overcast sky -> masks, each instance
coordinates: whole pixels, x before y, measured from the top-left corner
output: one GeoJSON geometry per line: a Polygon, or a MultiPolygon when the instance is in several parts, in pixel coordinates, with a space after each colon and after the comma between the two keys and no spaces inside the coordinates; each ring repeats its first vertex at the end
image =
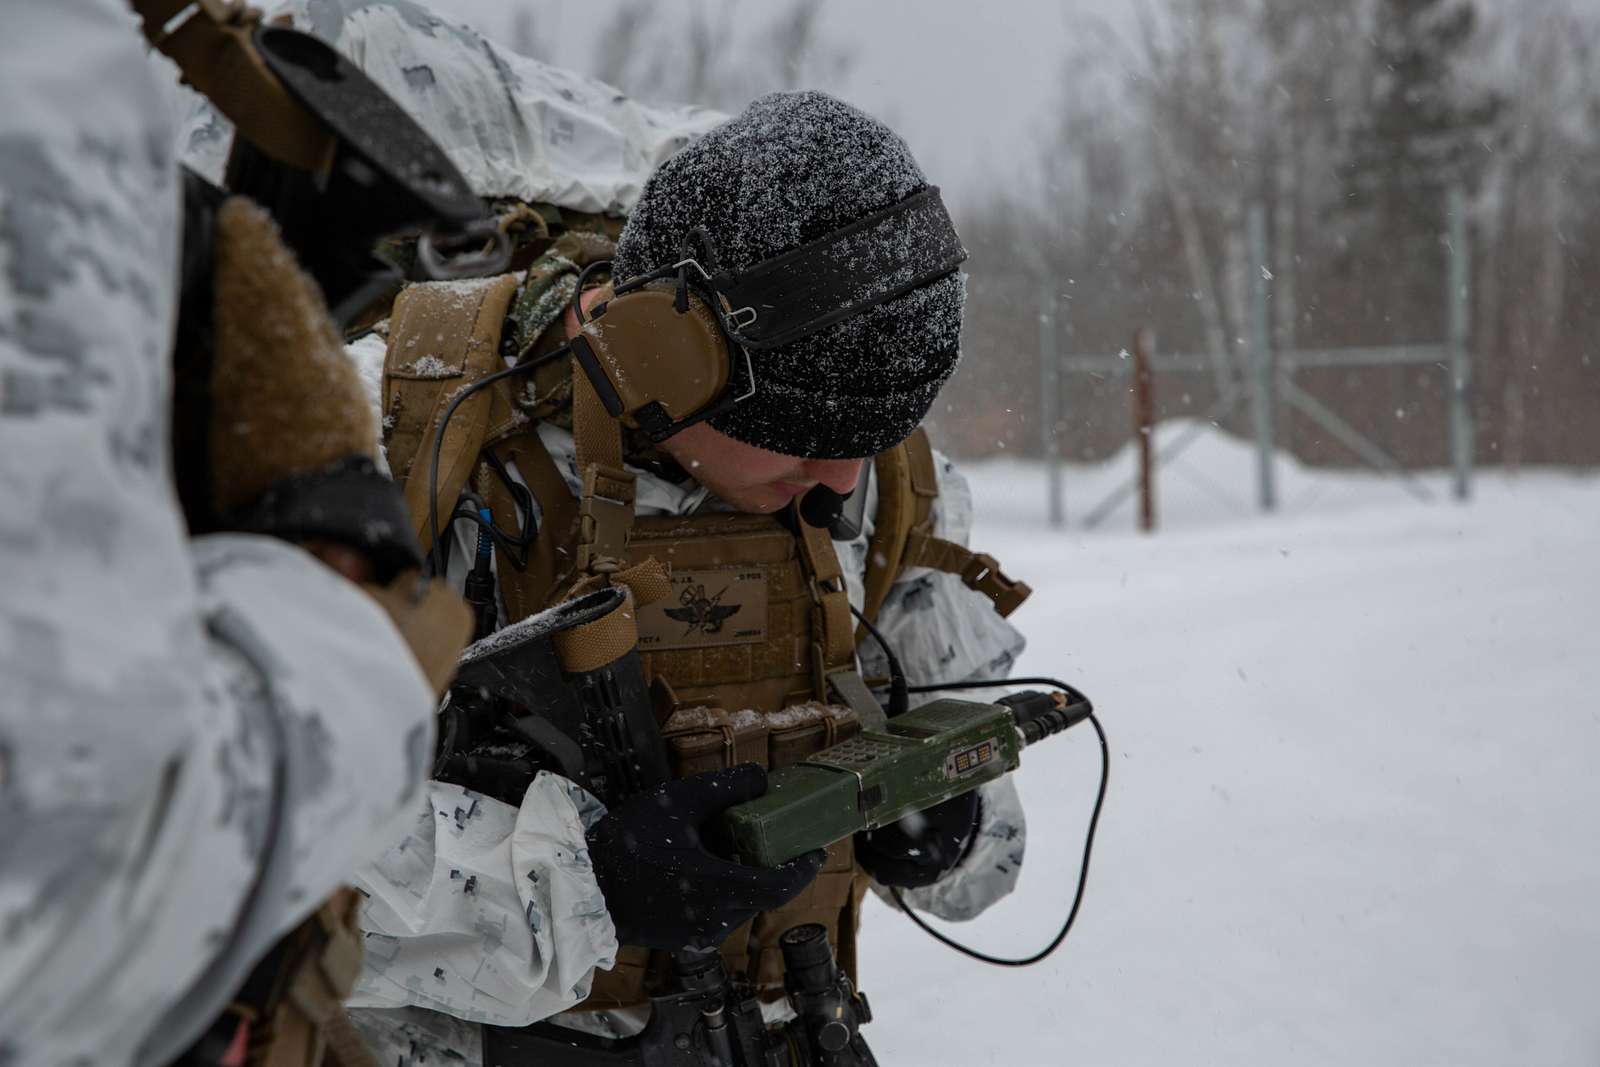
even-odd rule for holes
{"type": "MultiPolygon", "coordinates": [[[[970,191],[980,175],[1020,170],[1019,179],[1031,184],[1040,169],[1032,144],[1039,136],[1055,136],[1051,113],[1071,41],[1087,36],[1092,19],[1121,26],[1130,12],[1130,0],[1016,0],[980,5],[967,0],[826,0],[823,22],[826,34],[849,45],[859,58],[842,85],[819,85],[889,122],[906,137],[931,180],[959,193],[970,191]]],[[[532,9],[538,33],[553,53],[571,57],[587,74],[594,30],[604,25],[624,0],[433,0],[432,5],[442,16],[465,20],[490,36],[507,42],[517,7],[532,9]]],[[[742,37],[754,36],[770,18],[788,6],[786,0],[739,0],[736,7],[742,37]]],[[[655,5],[668,19],[675,10],[688,14],[692,0],[659,0],[655,5]]]]}
{"type": "MultiPolygon", "coordinates": [[[[1154,14],[1184,10],[1183,0],[1011,0],[982,4],[974,0],[813,0],[823,6],[823,26],[830,37],[849,45],[858,57],[854,68],[840,85],[819,85],[891,123],[907,138],[931,179],[961,197],[986,176],[1016,172],[1019,182],[1034,188],[1040,172],[1038,139],[1056,136],[1051,112],[1058,102],[1065,65],[1105,51],[1103,28],[1129,39],[1138,3],[1146,3],[1154,14]]],[[[530,9],[546,49],[588,74],[596,33],[627,0],[423,0],[445,16],[467,21],[490,36],[510,43],[512,23],[519,8],[530,9]]],[[[756,37],[790,0],[652,0],[663,21],[696,10],[728,10],[739,19],[735,41],[756,37]]],[[[1481,12],[1511,11],[1518,18],[1537,18],[1554,8],[1591,9],[1599,0],[1477,0],[1481,12]]]]}

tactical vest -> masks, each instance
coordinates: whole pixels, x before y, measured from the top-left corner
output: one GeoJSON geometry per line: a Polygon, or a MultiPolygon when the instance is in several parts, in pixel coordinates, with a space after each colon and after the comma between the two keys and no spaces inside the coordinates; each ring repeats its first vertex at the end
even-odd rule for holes
{"type": "MultiPolygon", "coordinates": [[[[560,319],[585,259],[604,258],[604,250],[559,242],[525,273],[470,282],[413,284],[396,300],[389,325],[383,394],[385,443],[392,472],[402,482],[419,541],[429,546],[429,467],[438,444],[435,514],[449,517],[462,490],[470,487],[489,505],[498,527],[519,530],[525,519],[501,471],[515,467],[538,502],[543,516],[524,560],[503,544],[496,547],[501,596],[512,622],[601,583],[626,583],[636,594],[641,658],[656,697],[671,769],[680,776],[749,761],[775,770],[858,732],[865,718],[883,715],[855,672],[856,640],[841,566],[828,531],[796,523],[797,533],[772,516],[731,513],[641,517],[634,515],[635,474],[625,466],[623,435],[580,370],[563,360],[559,374],[501,380],[463,400],[437,443],[434,436],[445,409],[463,388],[518,359],[553,350],[565,340],[560,319]],[[537,433],[538,422],[569,412],[583,486],[575,497],[537,433]]],[[[921,433],[875,460],[880,498],[867,582],[866,614],[875,615],[900,569],[920,565],[955,571],[1008,615],[1028,594],[1027,586],[1007,580],[993,560],[932,536],[932,504],[937,492],[932,451],[921,433]]],[[[779,934],[796,925],[816,921],[827,928],[846,972],[855,978],[855,934],[866,883],[848,839],[833,846],[817,880],[794,901],[737,929],[720,948],[731,972],[743,974],[770,1000],[783,995],[779,934]]],[[[665,973],[665,955],[624,946],[613,971],[597,973],[587,1010],[642,1004],[651,978],[665,973]]]]}

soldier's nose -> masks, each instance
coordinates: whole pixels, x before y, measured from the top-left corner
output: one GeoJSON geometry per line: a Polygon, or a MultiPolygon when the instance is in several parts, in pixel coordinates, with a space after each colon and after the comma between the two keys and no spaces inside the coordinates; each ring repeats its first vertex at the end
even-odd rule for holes
{"type": "Polygon", "coordinates": [[[845,460],[808,460],[805,464],[806,477],[824,485],[842,495],[850,493],[858,483],[864,461],[860,459],[849,459],[845,460]]]}

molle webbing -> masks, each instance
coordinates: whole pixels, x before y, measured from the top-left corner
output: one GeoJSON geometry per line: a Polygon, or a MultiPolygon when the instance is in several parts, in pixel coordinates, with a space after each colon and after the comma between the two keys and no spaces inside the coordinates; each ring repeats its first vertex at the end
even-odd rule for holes
{"type": "Polygon", "coordinates": [[[735,513],[713,513],[690,517],[653,516],[636,519],[628,545],[630,565],[652,558],[670,565],[680,590],[702,582],[714,596],[720,588],[744,585],[739,579],[754,573],[761,594],[729,619],[729,626],[757,624],[746,639],[672,642],[671,637],[690,628],[663,617],[678,601],[669,596],[664,605],[647,610],[641,620],[641,651],[648,673],[671,683],[678,707],[708,706],[737,711],[743,709],[773,710],[826,695],[818,681],[829,670],[853,663],[847,617],[844,635],[828,632],[828,619],[815,596],[815,580],[795,536],[770,517],[735,513]]]}
{"type": "MultiPolygon", "coordinates": [[[[692,517],[654,516],[634,519],[626,537],[626,564],[636,567],[648,559],[668,563],[684,589],[698,582],[737,581],[732,575],[760,574],[763,591],[761,631],[753,640],[651,650],[652,633],[640,643],[647,674],[667,682],[677,709],[662,728],[674,772],[682,775],[748,761],[774,766],[793,762],[848,736],[860,726],[857,716],[815,702],[827,699],[829,672],[854,667],[854,655],[848,603],[839,562],[827,531],[803,526],[800,538],[769,516],[714,512],[692,517]]],[[[853,969],[855,928],[865,881],[856,866],[851,841],[834,844],[815,882],[793,901],[734,931],[719,948],[730,969],[746,974],[766,999],[783,994],[783,961],[778,939],[784,931],[806,922],[821,922],[840,951],[840,961],[853,969]]],[[[640,1003],[650,974],[661,973],[666,958],[624,946],[614,970],[598,973],[585,1010],[640,1003]]]]}

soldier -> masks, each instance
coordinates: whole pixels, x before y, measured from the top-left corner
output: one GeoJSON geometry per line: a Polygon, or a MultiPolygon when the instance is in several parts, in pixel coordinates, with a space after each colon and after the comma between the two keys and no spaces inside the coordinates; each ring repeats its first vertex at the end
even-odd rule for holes
{"type": "Polygon", "coordinates": [[[915,682],[944,683],[1005,674],[1024,641],[1003,618],[1027,592],[963,546],[973,509],[966,483],[917,428],[959,359],[964,254],[940,202],[900,137],[863,113],[819,92],[768,95],[673,156],[650,179],[614,246],[611,220],[544,211],[526,271],[470,284],[411,286],[388,319],[383,396],[385,445],[425,546],[442,526],[451,581],[496,576],[486,615],[505,625],[598,583],[628,584],[677,782],[608,813],[577,786],[544,771],[507,804],[457,782],[434,782],[409,838],[362,872],[369,959],[351,1013],[383,1062],[483,1064],[497,1032],[558,1013],[561,1024],[610,1035],[636,1031],[656,949],[719,944],[726,963],[771,999],[783,991],[779,934],[799,923],[823,923],[851,972],[861,899],[869,884],[904,888],[907,903],[949,919],[971,918],[1012,889],[1022,860],[1023,813],[1008,779],[770,872],[725,862],[703,846],[695,828],[727,806],[761,793],[765,775],[855,729],[858,679],[884,676],[884,654],[858,631],[851,609],[871,618],[915,682]],[[819,487],[849,498],[842,513],[798,505],[801,496],[829,503],[819,487]],[[640,293],[654,293],[656,312],[623,312],[640,293]],[[609,260],[610,287],[582,288],[609,260]],[[468,393],[467,388],[513,366],[521,371],[468,393]]]}
{"type": "Polygon", "coordinates": [[[467,628],[464,607],[403,579],[381,588],[398,567],[368,530],[320,527],[292,504],[324,477],[373,487],[364,421],[349,418],[362,393],[323,302],[262,211],[236,199],[219,206],[215,242],[179,241],[181,192],[166,99],[129,13],[111,0],[31,0],[0,52],[0,388],[0,811],[0,1063],[38,1067],[172,1063],[243,1064],[247,1046],[270,1063],[310,1067],[323,1060],[317,1017],[332,1018],[359,958],[348,891],[302,922],[400,828],[396,818],[414,803],[432,745],[432,710],[467,628]],[[204,385],[212,418],[198,429],[206,457],[176,457],[204,476],[202,494],[215,513],[279,523],[283,538],[235,532],[188,539],[175,488],[169,417],[180,268],[214,296],[215,361],[204,385]],[[245,1015],[223,1011],[259,959],[299,923],[267,977],[284,980],[245,1015]]]}

